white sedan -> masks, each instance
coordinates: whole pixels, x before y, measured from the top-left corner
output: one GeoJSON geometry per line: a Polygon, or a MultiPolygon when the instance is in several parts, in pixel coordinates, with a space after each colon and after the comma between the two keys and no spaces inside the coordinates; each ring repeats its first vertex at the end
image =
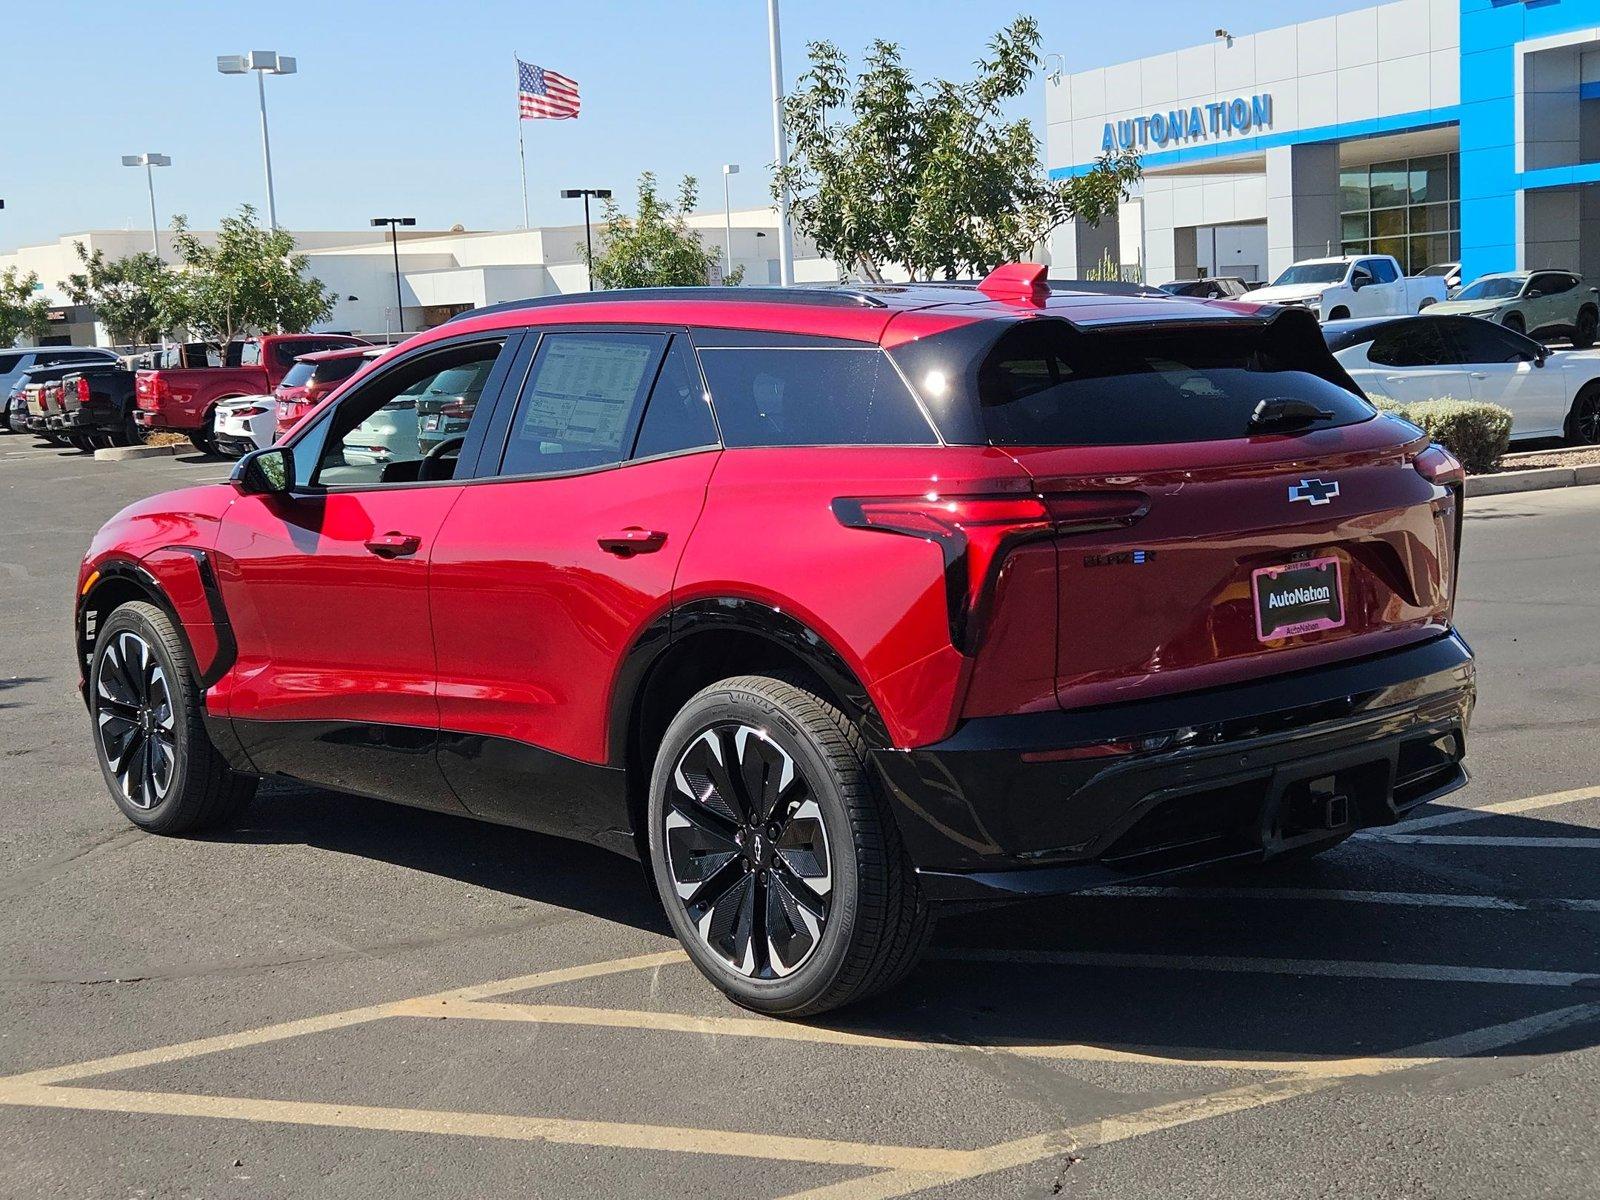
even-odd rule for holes
{"type": "Polygon", "coordinates": [[[1405,402],[1444,398],[1485,401],[1501,405],[1513,413],[1512,439],[1562,437],[1584,444],[1600,444],[1600,354],[1588,351],[1552,352],[1534,340],[1478,317],[1422,315],[1410,317],[1336,321],[1323,325],[1324,337],[1335,358],[1366,392],[1405,402]]]}
{"type": "Polygon", "coordinates": [[[227,399],[218,402],[215,412],[215,442],[224,455],[238,456],[271,445],[276,438],[276,400],[270,396],[247,396],[227,399]]]}

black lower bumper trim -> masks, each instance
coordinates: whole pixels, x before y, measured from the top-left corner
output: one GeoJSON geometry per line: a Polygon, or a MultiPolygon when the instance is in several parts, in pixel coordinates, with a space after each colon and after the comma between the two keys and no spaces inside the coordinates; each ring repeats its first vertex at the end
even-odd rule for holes
{"type": "Polygon", "coordinates": [[[1408,810],[1462,786],[1466,732],[1476,691],[1471,651],[1452,633],[1420,647],[1237,687],[1095,709],[971,720],[944,742],[915,750],[875,750],[872,756],[928,895],[942,900],[1056,892],[1329,844],[1364,826],[1392,822],[1408,810]]]}

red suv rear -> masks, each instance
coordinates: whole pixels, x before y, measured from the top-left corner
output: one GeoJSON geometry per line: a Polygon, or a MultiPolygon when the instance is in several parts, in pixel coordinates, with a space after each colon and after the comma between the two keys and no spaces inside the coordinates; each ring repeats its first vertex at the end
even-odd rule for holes
{"type": "Polygon", "coordinates": [[[1409,425],[1374,411],[1328,353],[1310,313],[1221,302],[1048,291],[1037,268],[1008,267],[977,286],[649,291],[554,298],[470,314],[397,347],[278,446],[243,458],[231,483],[148,500],[121,513],[98,535],[82,567],[77,635],[103,772],[123,812],[146,829],[178,833],[226,820],[265,773],[584,839],[645,859],[674,928],[705,975],[740,1003],[770,1012],[817,1013],[894,983],[914,964],[938,904],[1051,893],[1213,863],[1316,852],[1458,788],[1474,689],[1472,654],[1451,626],[1461,507],[1461,469],[1409,425]],[[430,440],[418,431],[417,398],[445,389],[462,415],[461,432],[430,440]],[[380,425],[389,458],[361,453],[380,425]]]}
{"type": "Polygon", "coordinates": [[[384,351],[380,347],[360,346],[310,353],[297,357],[273,392],[276,408],[276,433],[279,438],[339,385],[384,351]]]}

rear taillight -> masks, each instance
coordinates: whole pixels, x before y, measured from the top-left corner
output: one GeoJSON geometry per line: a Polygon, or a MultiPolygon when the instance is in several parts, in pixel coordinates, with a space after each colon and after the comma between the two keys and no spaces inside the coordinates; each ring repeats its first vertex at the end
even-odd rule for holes
{"type": "Polygon", "coordinates": [[[474,407],[462,401],[456,401],[444,405],[440,410],[440,416],[449,419],[470,419],[474,407]]]}
{"type": "Polygon", "coordinates": [[[320,399],[326,391],[326,387],[314,379],[306,384],[303,395],[306,402],[313,403],[320,399]]]}
{"type": "Polygon", "coordinates": [[[1035,538],[1095,532],[1129,526],[1147,513],[1150,499],[1144,493],[1131,491],[1089,491],[1042,494],[994,495],[943,495],[931,493],[916,497],[835,498],[831,507],[838,521],[848,527],[921,538],[937,544],[943,556],[952,643],[965,650],[975,643],[977,631],[973,615],[1006,554],[1019,542],[1035,538]]]}
{"type": "Polygon", "coordinates": [[[254,417],[266,414],[270,411],[267,407],[259,405],[253,405],[233,410],[234,417],[245,418],[254,417]]]}
{"type": "Polygon", "coordinates": [[[1458,577],[1464,518],[1464,489],[1466,474],[1464,467],[1454,455],[1441,445],[1433,442],[1412,461],[1415,469],[1428,481],[1446,490],[1451,495],[1453,512],[1449,516],[1452,531],[1451,598],[1453,602],[1458,577]]]}
{"type": "Polygon", "coordinates": [[[80,404],[85,404],[90,401],[91,393],[89,382],[86,378],[79,377],[76,382],[76,392],[77,398],[80,404]]]}

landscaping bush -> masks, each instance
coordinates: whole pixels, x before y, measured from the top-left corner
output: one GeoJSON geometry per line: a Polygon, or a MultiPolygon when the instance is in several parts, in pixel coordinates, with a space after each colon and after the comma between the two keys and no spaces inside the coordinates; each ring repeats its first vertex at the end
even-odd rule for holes
{"type": "Polygon", "coordinates": [[[1446,397],[1425,401],[1404,403],[1385,396],[1370,393],[1368,399],[1381,410],[1395,414],[1419,427],[1434,441],[1444,446],[1463,464],[1469,473],[1484,473],[1494,469],[1507,449],[1514,415],[1504,407],[1486,402],[1464,401],[1446,397]]]}

